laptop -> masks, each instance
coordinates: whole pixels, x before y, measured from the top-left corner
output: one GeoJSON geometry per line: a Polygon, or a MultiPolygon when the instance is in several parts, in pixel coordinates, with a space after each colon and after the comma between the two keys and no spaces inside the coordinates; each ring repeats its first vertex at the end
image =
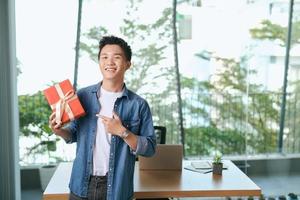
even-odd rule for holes
{"type": "Polygon", "coordinates": [[[139,156],[138,161],[139,159],[139,169],[142,170],[182,170],[183,151],[183,147],[182,145],[172,144],[158,144],[156,148],[156,153],[151,157],[147,157],[139,156]]]}

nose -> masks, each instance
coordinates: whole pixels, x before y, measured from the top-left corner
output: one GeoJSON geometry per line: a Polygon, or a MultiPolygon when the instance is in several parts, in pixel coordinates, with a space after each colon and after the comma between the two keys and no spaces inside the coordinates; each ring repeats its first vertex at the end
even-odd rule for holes
{"type": "Polygon", "coordinates": [[[114,65],[115,64],[114,59],[113,57],[108,57],[106,64],[109,65],[114,65]]]}

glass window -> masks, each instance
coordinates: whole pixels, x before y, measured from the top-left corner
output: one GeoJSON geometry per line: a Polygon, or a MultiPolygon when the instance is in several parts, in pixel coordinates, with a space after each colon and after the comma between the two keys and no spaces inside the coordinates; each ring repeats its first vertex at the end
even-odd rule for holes
{"type": "Polygon", "coordinates": [[[294,9],[292,21],[291,38],[290,44],[288,74],[287,87],[286,106],[285,120],[283,136],[283,152],[288,153],[300,153],[300,134],[298,125],[299,123],[299,104],[298,100],[299,96],[299,84],[300,56],[300,37],[299,33],[300,29],[300,16],[299,12],[300,6],[300,1],[294,1],[294,9]]]}
{"type": "MultiPolygon", "coordinates": [[[[222,1],[201,0],[203,1],[178,1],[176,17],[178,36],[178,56],[181,82],[183,119],[185,138],[186,156],[195,157],[212,154],[218,150],[226,155],[235,155],[275,153],[278,147],[278,137],[285,57],[285,52],[288,16],[288,3],[284,1],[242,1],[238,0],[222,1]]],[[[83,1],[81,25],[81,38],[78,74],[78,89],[101,81],[97,58],[99,40],[103,35],[112,34],[122,37],[131,44],[133,51],[132,67],[126,75],[127,86],[148,100],[152,110],[155,125],[165,126],[167,130],[167,143],[180,143],[179,118],[177,95],[177,88],[172,27],[172,1],[108,1],[83,1]],[[161,6],[153,8],[157,2],[161,6]]],[[[46,162],[58,160],[70,160],[74,158],[75,146],[67,145],[55,136],[44,132],[50,131],[45,128],[50,110],[45,103],[43,95],[39,92],[55,82],[61,81],[67,78],[73,81],[74,72],[75,48],[78,4],[72,1],[45,1],[41,3],[35,0],[25,1],[16,1],[17,25],[17,54],[20,72],[18,79],[22,131],[20,142],[22,162],[46,162]],[[41,106],[46,110],[38,111],[41,106]]],[[[284,135],[284,148],[289,152],[299,152],[297,125],[297,98],[296,94],[299,71],[298,38],[299,4],[297,0],[295,6],[289,74],[288,99],[286,106],[286,125],[284,135]]]]}
{"type": "Polygon", "coordinates": [[[16,47],[19,71],[18,80],[19,111],[20,113],[20,138],[19,142],[20,150],[20,162],[22,165],[43,163],[44,164],[52,163],[61,160],[69,161],[73,159],[75,154],[75,150],[74,145],[67,145],[60,139],[51,133],[48,126],[48,117],[52,113],[41,91],[56,82],[68,79],[73,80],[74,56],[74,48],[76,33],[77,5],[76,1],[46,1],[30,0],[26,1],[16,0],[16,47]]]}

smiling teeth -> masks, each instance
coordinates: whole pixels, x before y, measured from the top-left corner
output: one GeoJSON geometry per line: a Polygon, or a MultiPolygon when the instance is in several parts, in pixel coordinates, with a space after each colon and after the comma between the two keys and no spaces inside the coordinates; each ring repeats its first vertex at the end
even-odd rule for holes
{"type": "Polygon", "coordinates": [[[105,68],[105,70],[110,71],[115,71],[117,69],[111,68],[105,68]]]}

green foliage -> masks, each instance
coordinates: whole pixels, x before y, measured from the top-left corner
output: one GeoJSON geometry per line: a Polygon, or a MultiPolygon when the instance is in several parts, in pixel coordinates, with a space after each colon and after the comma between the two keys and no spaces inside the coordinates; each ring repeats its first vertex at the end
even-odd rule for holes
{"type": "Polygon", "coordinates": [[[60,139],[56,138],[51,138],[52,131],[49,127],[48,122],[48,118],[51,114],[51,110],[49,106],[42,93],[43,92],[37,92],[36,94],[30,95],[21,95],[18,97],[19,105],[19,112],[20,132],[20,136],[30,137],[37,138],[39,142],[27,148],[27,152],[25,156],[28,156],[34,154],[43,154],[46,152],[49,156],[51,151],[56,151],[56,142],[60,139]]]}
{"type": "MultiPolygon", "coordinates": [[[[182,103],[185,120],[186,155],[208,155],[217,149],[226,154],[245,154],[245,142],[247,138],[250,151],[258,153],[272,151],[276,145],[276,130],[268,124],[277,124],[279,116],[278,112],[279,100],[275,94],[264,91],[261,85],[247,84],[247,76],[255,75],[256,71],[249,71],[243,66],[244,58],[239,62],[233,59],[214,57],[223,67],[207,81],[199,81],[195,79],[181,76],[182,98],[182,103]],[[248,113],[248,122],[244,121],[248,113]],[[260,145],[264,142],[272,145],[260,145]],[[247,91],[249,96],[247,101],[247,91]]],[[[126,76],[127,86],[134,91],[146,97],[152,108],[154,124],[166,126],[168,131],[167,142],[174,143],[179,142],[178,129],[178,106],[176,94],[177,89],[175,71],[172,65],[165,66],[161,65],[166,56],[166,52],[172,43],[172,9],[167,7],[159,18],[148,24],[141,23],[137,13],[142,0],[129,0],[127,8],[127,14],[120,29],[125,38],[133,48],[133,65],[126,76]],[[145,92],[144,87],[159,89],[161,86],[156,83],[161,78],[168,83],[165,89],[157,94],[145,92]],[[160,75],[150,73],[156,66],[160,69],[160,75]]],[[[98,46],[98,40],[109,31],[104,27],[94,27],[82,36],[85,42],[81,44],[81,49],[97,62],[98,46]]],[[[264,38],[284,42],[286,28],[265,20],[260,28],[251,29],[252,37],[259,39],[264,38]]],[[[209,60],[213,54],[209,52],[204,52],[195,56],[209,60]]]]}
{"type": "MultiPolygon", "coordinates": [[[[255,76],[256,71],[248,71],[244,66],[247,60],[246,58],[241,58],[241,62],[238,62],[233,59],[213,57],[222,66],[208,81],[199,81],[193,78],[182,77],[182,89],[188,93],[193,93],[192,97],[184,98],[183,103],[186,118],[191,120],[196,119],[203,125],[199,125],[199,122],[187,124],[186,131],[187,155],[207,155],[219,148],[225,154],[241,154],[245,152],[245,141],[246,139],[249,153],[258,153],[275,152],[277,145],[277,128],[273,125],[278,124],[279,118],[279,111],[281,95],[280,93],[265,91],[261,85],[251,83],[247,84],[247,76],[255,76]],[[215,118],[210,112],[215,113],[215,118]]],[[[278,41],[282,47],[285,45],[287,28],[273,23],[269,20],[265,20],[261,23],[261,27],[251,29],[250,32],[253,38],[264,40],[271,40],[278,41]]],[[[300,22],[293,22],[292,44],[299,43],[300,33],[300,22]]],[[[295,109],[291,111],[293,116],[297,115],[297,91],[287,99],[287,104],[292,105],[295,109]]],[[[212,57],[212,52],[205,51],[195,55],[201,59],[210,60],[212,57]]],[[[300,91],[300,87],[298,83],[293,83],[293,88],[300,91]]],[[[290,124],[297,124],[297,122],[290,122],[285,126],[289,128],[290,124]]],[[[298,117],[292,117],[287,120],[294,120],[298,117]]],[[[291,130],[297,127],[290,127],[291,130]]]]}
{"type": "Polygon", "coordinates": [[[191,119],[185,130],[186,134],[187,155],[210,155],[214,150],[219,150],[225,154],[241,154],[245,153],[245,140],[248,139],[248,150],[252,153],[263,153],[272,151],[276,148],[277,138],[276,129],[268,124],[278,124],[279,116],[279,95],[264,91],[263,86],[250,83],[247,85],[247,75],[255,75],[256,71],[247,71],[240,62],[230,59],[214,57],[222,66],[208,81],[197,81],[196,79],[183,77],[181,82],[183,90],[193,94],[192,97],[184,98],[183,103],[186,119],[191,119]],[[194,124],[193,119],[198,119],[194,124]],[[250,93],[247,99],[247,92],[250,93]],[[262,143],[271,145],[261,145],[262,143]],[[249,118],[246,119],[247,113],[249,118]]]}
{"type": "MultiPolygon", "coordinates": [[[[160,66],[161,61],[165,59],[165,52],[168,45],[171,41],[169,38],[171,38],[171,25],[170,21],[171,17],[171,9],[169,8],[164,9],[161,16],[160,16],[154,21],[152,23],[146,24],[140,22],[140,17],[136,14],[142,1],[131,0],[127,7],[128,11],[125,19],[123,19],[123,25],[120,29],[121,33],[127,37],[127,41],[132,45],[133,49],[133,66],[128,72],[126,76],[126,82],[129,87],[134,91],[142,94],[143,89],[147,84],[147,86],[152,85],[153,88],[157,87],[157,80],[162,77],[170,76],[169,70],[172,66],[160,66]],[[158,76],[151,73],[152,69],[159,66],[161,72],[158,76]],[[158,44],[157,40],[161,41],[158,44]]],[[[146,95],[147,92],[143,94],[146,95]]]]}
{"type": "MultiPolygon", "coordinates": [[[[249,30],[252,37],[261,40],[266,40],[266,39],[270,40],[279,41],[280,45],[282,46],[286,46],[287,31],[287,27],[286,27],[273,23],[269,20],[263,20],[261,23],[261,27],[257,27],[249,30]]],[[[300,43],[300,21],[297,21],[292,23],[292,29],[291,44],[292,46],[297,43],[300,43]]]]}
{"type": "Polygon", "coordinates": [[[175,92],[171,90],[166,89],[165,91],[159,94],[149,93],[144,95],[144,98],[146,98],[150,105],[152,114],[153,116],[153,121],[155,125],[164,126],[165,126],[167,130],[166,139],[168,143],[178,143],[179,139],[178,132],[179,134],[178,124],[176,118],[177,120],[177,111],[178,107],[177,102],[177,98],[175,92]]]}
{"type": "MultiPolygon", "coordinates": [[[[299,137],[299,134],[295,134],[297,131],[300,117],[297,113],[298,107],[298,98],[300,83],[299,81],[292,81],[294,82],[289,82],[289,86],[291,93],[287,95],[286,107],[287,109],[286,116],[285,129],[289,131],[289,136],[284,140],[286,144],[295,140],[299,137]]],[[[263,20],[260,27],[251,29],[250,33],[253,38],[261,40],[268,40],[279,41],[280,46],[286,46],[287,31],[287,27],[285,27],[275,24],[268,20],[263,20]]],[[[267,147],[263,150],[267,152],[275,150],[276,144],[275,134],[274,131],[270,132],[265,128],[264,124],[267,124],[263,120],[265,116],[259,115],[260,121],[250,121],[251,124],[257,126],[261,127],[261,133],[264,133],[258,136],[263,142],[267,142],[266,140],[272,144],[270,145],[264,145],[267,147]]],[[[267,98],[261,95],[258,99],[253,99],[252,109],[259,110],[264,110],[265,114],[273,119],[277,119],[279,121],[278,111],[273,111],[268,109],[268,106],[260,106],[254,102],[263,101],[267,105],[272,104],[272,101],[267,100],[267,98]]],[[[291,43],[291,47],[297,44],[300,45],[300,21],[294,21],[292,24],[291,43]]],[[[295,152],[297,147],[294,145],[287,145],[286,152],[295,152]]],[[[280,98],[272,100],[277,107],[280,103],[280,98]]],[[[254,148],[256,148],[260,145],[255,141],[250,140],[254,148]]]]}
{"type": "MultiPolygon", "coordinates": [[[[161,73],[159,76],[151,74],[152,68],[159,66],[161,61],[165,59],[164,52],[171,40],[169,39],[171,35],[171,25],[170,21],[171,13],[171,9],[167,8],[163,11],[162,15],[152,23],[144,24],[140,22],[140,17],[136,16],[142,1],[140,0],[132,0],[128,2],[126,16],[123,20],[123,24],[120,28],[121,33],[126,36],[125,40],[132,46],[133,52],[133,65],[127,73],[126,78],[126,85],[132,90],[141,94],[144,86],[151,84],[155,87],[157,83],[156,80],[162,77],[170,76],[169,70],[170,66],[161,66],[161,73]],[[163,41],[157,44],[157,40],[163,41]]],[[[97,56],[98,54],[98,43],[101,37],[108,34],[108,30],[104,27],[93,27],[88,32],[83,34],[83,41],[80,46],[81,50],[89,55],[92,60],[98,62],[97,56]]]]}
{"type": "Polygon", "coordinates": [[[285,46],[286,36],[287,28],[277,24],[272,23],[270,20],[263,20],[261,23],[261,27],[257,28],[250,29],[250,33],[253,38],[260,39],[260,40],[264,39],[275,40],[279,40],[281,45],[284,46],[285,46]]]}
{"type": "Polygon", "coordinates": [[[222,154],[218,153],[216,153],[213,158],[213,162],[214,164],[218,164],[222,163],[222,154]]]}
{"type": "Polygon", "coordinates": [[[90,59],[97,63],[98,61],[98,54],[99,44],[99,40],[102,36],[107,35],[108,32],[106,28],[102,27],[92,27],[88,32],[83,34],[83,40],[87,40],[83,42],[80,42],[80,50],[87,53],[89,55],[90,59]]]}
{"type": "MultiPolygon", "coordinates": [[[[127,10],[126,15],[120,28],[120,32],[125,36],[125,40],[131,45],[133,51],[132,66],[126,73],[126,83],[127,87],[146,98],[152,108],[152,112],[154,116],[154,121],[156,125],[162,125],[167,127],[167,130],[173,133],[173,135],[167,134],[167,141],[176,143],[178,141],[177,137],[173,137],[178,133],[176,117],[177,119],[177,101],[163,101],[160,99],[174,99],[174,92],[176,88],[175,81],[175,73],[172,65],[161,64],[166,57],[166,52],[172,43],[172,8],[165,8],[160,15],[154,21],[147,24],[141,22],[140,17],[138,13],[142,0],[129,0],[127,6],[127,10]],[[166,89],[162,88],[160,84],[161,80],[166,83],[166,89]],[[156,88],[149,93],[149,88],[156,88]],[[159,71],[159,74],[152,72],[159,71]]],[[[85,42],[81,44],[81,50],[89,55],[92,60],[97,61],[98,47],[98,40],[109,31],[104,27],[94,27],[88,31],[88,33],[83,34],[83,39],[85,42]]]]}
{"type": "Polygon", "coordinates": [[[20,129],[21,133],[25,136],[33,135],[37,137],[40,137],[42,132],[47,132],[45,133],[51,132],[51,130],[48,125],[48,118],[51,114],[51,110],[49,106],[45,100],[43,95],[42,92],[39,92],[33,95],[23,95],[19,96],[19,109],[20,125],[20,129]],[[35,131],[30,130],[30,126],[35,126],[39,128],[39,130],[35,131]]]}
{"type": "Polygon", "coordinates": [[[289,82],[289,86],[292,90],[292,92],[287,94],[286,105],[286,115],[285,126],[288,131],[289,129],[288,136],[284,141],[285,151],[285,152],[289,153],[293,153],[299,151],[299,143],[298,145],[293,142],[299,139],[300,135],[299,131],[298,131],[300,127],[300,111],[299,113],[300,103],[299,99],[300,95],[300,80],[295,80],[297,81],[293,81],[289,82]]]}
{"type": "Polygon", "coordinates": [[[213,125],[205,127],[193,127],[185,129],[186,137],[186,151],[190,156],[205,155],[209,155],[213,152],[217,150],[217,149],[225,154],[243,154],[245,150],[245,139],[243,135],[237,130],[229,130],[231,129],[223,130],[219,129],[213,125]]]}

